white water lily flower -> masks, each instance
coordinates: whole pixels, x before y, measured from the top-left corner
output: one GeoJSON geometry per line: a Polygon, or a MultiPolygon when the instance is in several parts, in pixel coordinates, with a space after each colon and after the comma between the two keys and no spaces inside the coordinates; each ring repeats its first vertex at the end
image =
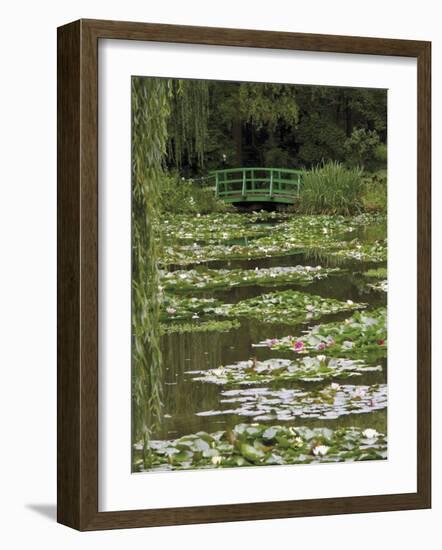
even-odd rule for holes
{"type": "Polygon", "coordinates": [[[340,384],[336,383],[331,383],[330,386],[331,389],[337,391],[341,388],[340,384]]]}
{"type": "Polygon", "coordinates": [[[353,396],[353,397],[364,398],[367,392],[364,388],[357,388],[354,393],[353,396]]]}
{"type": "Polygon", "coordinates": [[[364,437],[368,439],[373,439],[378,437],[379,435],[380,434],[376,431],[378,430],[367,428],[369,429],[366,429],[362,432],[364,437]]]}
{"type": "Polygon", "coordinates": [[[350,299],[345,302],[349,305],[353,305],[355,303],[350,299]]]}
{"type": "Polygon", "coordinates": [[[324,355],[318,355],[317,357],[318,361],[320,361],[321,362],[326,360],[326,356],[324,355]]]}
{"type": "Polygon", "coordinates": [[[310,304],[306,305],[306,309],[309,313],[310,312],[314,311],[314,306],[310,304]]]}
{"type": "Polygon", "coordinates": [[[325,445],[318,445],[312,451],[315,456],[325,456],[327,453],[329,449],[329,447],[325,445]]]}
{"type": "Polygon", "coordinates": [[[222,376],[224,373],[225,369],[222,367],[218,367],[220,368],[213,369],[211,372],[213,375],[218,376],[222,376]]]}
{"type": "Polygon", "coordinates": [[[214,456],[213,456],[211,460],[212,464],[217,465],[218,465],[222,462],[223,458],[222,456],[218,455],[214,456]]]}

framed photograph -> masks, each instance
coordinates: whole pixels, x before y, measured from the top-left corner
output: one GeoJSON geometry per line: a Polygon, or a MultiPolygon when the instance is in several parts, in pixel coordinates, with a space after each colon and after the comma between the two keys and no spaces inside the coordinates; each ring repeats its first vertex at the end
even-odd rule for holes
{"type": "Polygon", "coordinates": [[[91,20],[80,20],[58,28],[58,522],[80,530],[90,530],[428,508],[431,504],[430,331],[430,88],[431,46],[429,42],[91,20]]]}

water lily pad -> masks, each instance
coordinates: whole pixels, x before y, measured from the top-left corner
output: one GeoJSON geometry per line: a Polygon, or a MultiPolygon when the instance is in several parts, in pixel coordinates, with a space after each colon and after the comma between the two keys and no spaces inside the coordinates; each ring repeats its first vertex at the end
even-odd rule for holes
{"type": "Polygon", "coordinates": [[[211,320],[202,322],[198,319],[191,322],[178,322],[164,323],[160,326],[162,334],[182,333],[215,332],[228,332],[237,329],[241,326],[241,322],[234,320],[211,320]]]}
{"type": "Polygon", "coordinates": [[[345,302],[329,298],[324,298],[306,293],[292,290],[283,291],[264,294],[254,298],[244,300],[232,305],[226,305],[217,309],[218,313],[233,316],[245,316],[249,318],[254,318],[267,323],[288,323],[308,321],[310,319],[315,319],[327,314],[335,313],[343,311],[365,308],[367,304],[355,303],[350,300],[345,302]]]}
{"type": "Polygon", "coordinates": [[[325,278],[332,273],[337,273],[342,271],[338,268],[324,268],[320,266],[297,266],[263,268],[251,270],[240,269],[198,270],[180,270],[169,272],[162,272],[162,283],[167,290],[191,290],[224,289],[243,286],[256,285],[272,285],[286,283],[292,283],[307,284],[325,278]]]}
{"type": "Polygon", "coordinates": [[[373,311],[356,312],[349,318],[343,321],[322,324],[314,326],[303,335],[268,339],[254,346],[264,346],[274,350],[292,351],[297,354],[317,354],[338,357],[350,357],[354,359],[362,359],[367,362],[371,363],[382,357],[386,357],[387,351],[387,308],[380,308],[373,311]]]}
{"type": "Polygon", "coordinates": [[[367,386],[342,385],[333,383],[319,390],[286,389],[276,390],[265,388],[251,388],[226,390],[221,392],[221,402],[224,406],[220,411],[199,412],[196,416],[205,416],[209,414],[213,416],[232,415],[249,417],[256,421],[266,420],[287,421],[297,418],[305,418],[334,419],[351,414],[357,414],[368,413],[386,408],[387,404],[387,388],[386,384],[367,386]]]}
{"type": "Polygon", "coordinates": [[[248,386],[256,384],[266,384],[284,381],[317,382],[333,379],[345,379],[351,377],[360,376],[369,372],[382,371],[382,365],[367,365],[361,360],[328,357],[324,356],[307,356],[291,359],[270,359],[263,361],[252,359],[203,371],[188,371],[195,381],[199,381],[221,385],[233,385],[248,386]]]}
{"type": "Polygon", "coordinates": [[[215,452],[205,452],[179,451],[183,438],[166,441],[150,441],[150,452],[148,465],[136,457],[135,463],[140,471],[152,469],[165,470],[207,468],[227,468],[232,467],[301,464],[317,464],[331,462],[351,462],[367,460],[384,460],[387,456],[387,436],[373,429],[347,428],[330,429],[324,428],[291,427],[282,425],[270,425],[255,423],[253,431],[249,431],[250,424],[238,424],[229,430],[223,431],[215,438],[213,433],[213,445],[209,448],[215,452]]]}

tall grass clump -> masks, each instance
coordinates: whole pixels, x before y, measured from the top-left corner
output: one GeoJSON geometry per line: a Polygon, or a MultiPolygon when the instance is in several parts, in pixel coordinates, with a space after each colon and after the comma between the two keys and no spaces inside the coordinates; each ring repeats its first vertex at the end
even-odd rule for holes
{"type": "Polygon", "coordinates": [[[362,196],[364,185],[362,176],[363,172],[361,168],[346,168],[341,164],[337,162],[328,162],[315,167],[305,174],[301,192],[300,211],[307,214],[332,214],[349,215],[357,213],[363,210],[362,196]]]}

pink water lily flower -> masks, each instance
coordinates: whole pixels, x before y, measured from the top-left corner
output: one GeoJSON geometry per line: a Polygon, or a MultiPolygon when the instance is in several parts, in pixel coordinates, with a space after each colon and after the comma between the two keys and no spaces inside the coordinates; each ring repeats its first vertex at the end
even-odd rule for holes
{"type": "Polygon", "coordinates": [[[298,352],[302,351],[304,347],[304,343],[300,341],[296,341],[293,347],[294,351],[298,352]]]}
{"type": "Polygon", "coordinates": [[[176,313],[176,309],[172,307],[168,307],[166,310],[169,315],[174,315],[176,313]]]}
{"type": "Polygon", "coordinates": [[[329,336],[327,338],[327,346],[331,346],[335,344],[335,339],[334,341],[333,337],[329,336]]]}
{"type": "Polygon", "coordinates": [[[321,342],[317,345],[317,349],[319,350],[321,350],[325,349],[326,346],[325,343],[321,342]]]}

